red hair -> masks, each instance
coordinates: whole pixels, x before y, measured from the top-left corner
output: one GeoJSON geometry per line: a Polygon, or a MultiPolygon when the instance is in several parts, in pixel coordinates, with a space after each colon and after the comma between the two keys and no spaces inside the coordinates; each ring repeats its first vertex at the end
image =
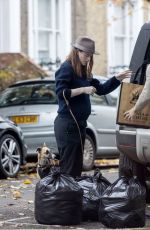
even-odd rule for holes
{"type": "Polygon", "coordinates": [[[88,78],[92,78],[92,74],[93,62],[93,56],[91,56],[90,62],[85,66],[83,67],[79,59],[78,53],[78,49],[74,48],[73,48],[67,58],[67,61],[70,61],[75,73],[77,73],[75,74],[81,77],[84,74],[82,73],[86,74],[87,79],[88,78]]]}

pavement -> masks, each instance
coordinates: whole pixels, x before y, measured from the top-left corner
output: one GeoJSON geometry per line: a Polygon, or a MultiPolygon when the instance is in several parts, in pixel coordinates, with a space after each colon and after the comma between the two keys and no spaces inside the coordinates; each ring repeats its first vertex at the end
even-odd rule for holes
{"type": "MultiPolygon", "coordinates": [[[[30,168],[22,170],[19,174],[17,178],[9,178],[6,180],[0,180],[0,229],[83,229],[106,229],[101,223],[97,222],[83,222],[79,225],[75,226],[43,225],[37,223],[34,217],[34,197],[35,187],[38,180],[34,167],[30,167],[30,168]]],[[[106,177],[110,182],[114,182],[118,177],[118,167],[108,167],[101,170],[104,177],[106,177]]],[[[144,229],[150,229],[150,205],[147,205],[146,214],[146,225],[144,229]]],[[[87,173],[89,174],[93,174],[93,170],[87,173]]]]}

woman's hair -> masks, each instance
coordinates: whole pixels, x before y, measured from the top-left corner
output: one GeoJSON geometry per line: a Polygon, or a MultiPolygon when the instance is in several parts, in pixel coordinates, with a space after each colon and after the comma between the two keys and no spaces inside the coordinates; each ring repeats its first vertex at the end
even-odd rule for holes
{"type": "Polygon", "coordinates": [[[83,66],[82,65],[79,59],[78,52],[79,50],[75,48],[72,48],[71,52],[70,53],[67,58],[68,61],[70,61],[75,73],[79,76],[82,76],[83,74],[86,75],[87,78],[92,78],[92,74],[93,60],[93,55],[91,58],[89,63],[87,64],[89,65],[83,66]]]}

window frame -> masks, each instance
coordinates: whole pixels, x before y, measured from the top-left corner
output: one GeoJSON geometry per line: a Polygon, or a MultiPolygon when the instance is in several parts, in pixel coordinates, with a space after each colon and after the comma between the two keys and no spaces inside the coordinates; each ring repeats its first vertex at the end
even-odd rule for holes
{"type": "Polygon", "coordinates": [[[119,71],[124,68],[128,68],[130,60],[134,46],[138,33],[143,23],[144,18],[143,20],[142,0],[138,0],[140,1],[134,1],[134,8],[131,8],[132,12],[132,28],[133,30],[131,35],[130,31],[131,27],[128,15],[128,9],[129,3],[125,2],[125,7],[124,5],[125,10],[124,17],[122,15],[122,19],[124,24],[125,30],[124,34],[118,33],[117,32],[114,28],[114,24],[118,19],[115,12],[115,5],[110,1],[108,1],[107,8],[107,17],[108,21],[107,34],[108,35],[107,44],[108,65],[107,73],[110,74],[114,74],[114,73],[119,71]],[[124,39],[123,46],[122,63],[118,63],[117,60],[116,52],[115,47],[115,40],[116,38],[120,38],[124,39]],[[111,19],[115,16],[114,20],[111,19]],[[132,42],[129,41],[132,40],[132,42]]]}
{"type": "Polygon", "coordinates": [[[51,15],[51,19],[52,23],[51,28],[49,27],[50,28],[39,27],[38,22],[39,17],[38,12],[38,1],[40,0],[30,0],[29,2],[28,0],[29,24],[29,28],[28,45],[29,43],[28,50],[29,56],[35,60],[37,64],[38,63],[40,62],[39,56],[40,46],[39,48],[38,33],[46,31],[45,32],[49,33],[49,46],[47,50],[49,53],[48,57],[48,61],[46,60],[47,63],[51,61],[51,66],[55,71],[56,67],[56,60],[61,59],[61,63],[68,53],[70,49],[71,39],[71,1],[69,0],[48,0],[52,2],[51,3],[52,8],[50,9],[51,15]],[[60,28],[56,28],[56,17],[57,19],[56,12],[56,2],[60,3],[59,4],[58,13],[59,11],[59,22],[60,28]],[[55,38],[59,37],[59,41],[55,38]],[[55,63],[54,66],[52,63],[55,63]]]}

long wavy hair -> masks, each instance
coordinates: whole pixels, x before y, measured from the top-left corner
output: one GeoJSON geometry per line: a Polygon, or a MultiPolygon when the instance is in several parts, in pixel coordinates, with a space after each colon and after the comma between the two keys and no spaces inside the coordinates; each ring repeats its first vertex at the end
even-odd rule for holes
{"type": "Polygon", "coordinates": [[[75,48],[72,48],[72,49],[66,60],[69,61],[70,61],[76,75],[82,77],[83,75],[87,77],[86,78],[90,79],[91,77],[92,79],[92,75],[93,61],[93,55],[91,58],[89,63],[85,66],[82,65],[79,59],[78,52],[79,50],[75,48]]]}

